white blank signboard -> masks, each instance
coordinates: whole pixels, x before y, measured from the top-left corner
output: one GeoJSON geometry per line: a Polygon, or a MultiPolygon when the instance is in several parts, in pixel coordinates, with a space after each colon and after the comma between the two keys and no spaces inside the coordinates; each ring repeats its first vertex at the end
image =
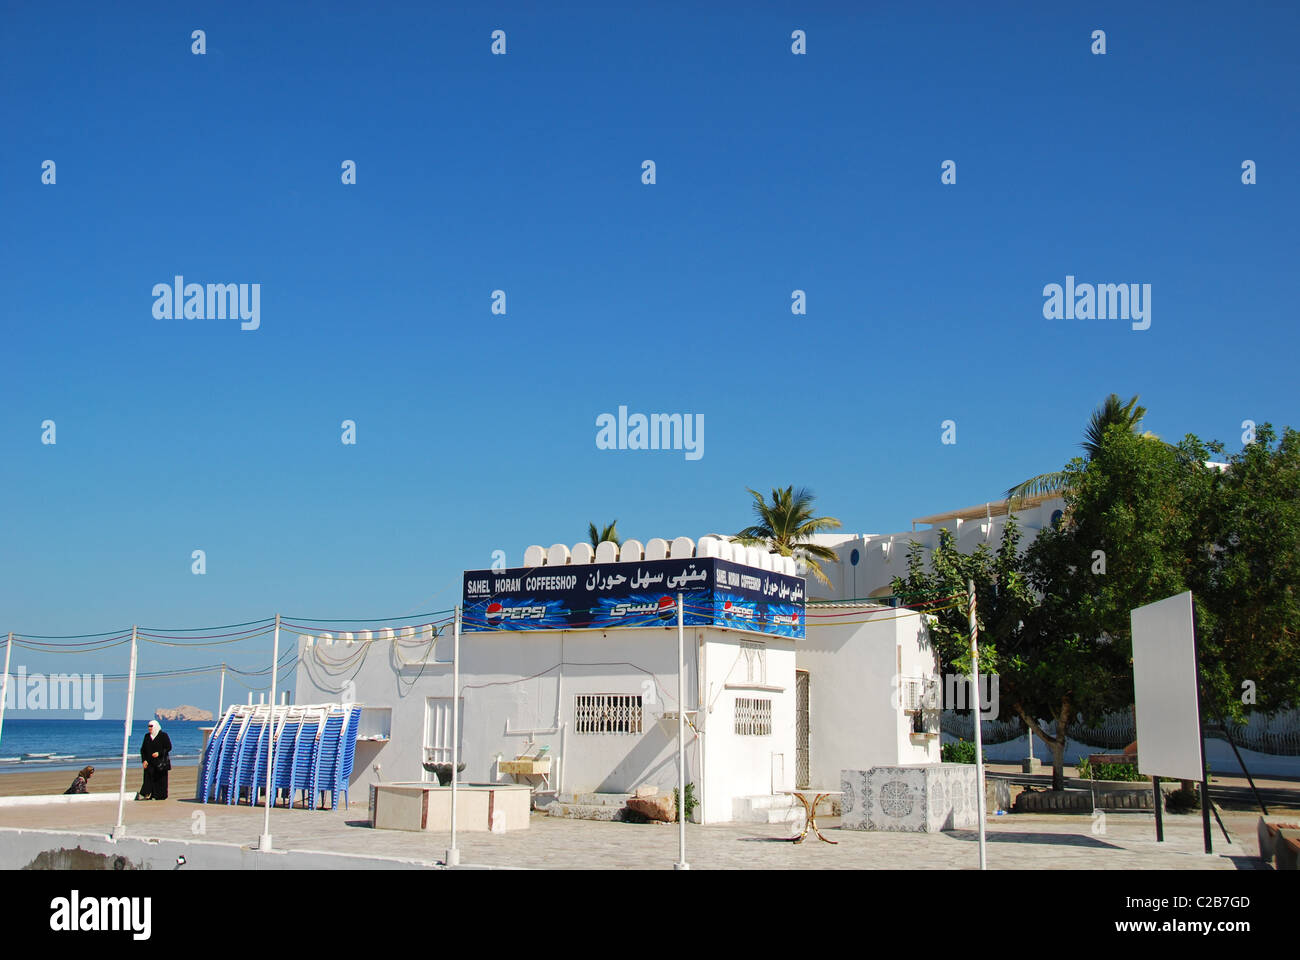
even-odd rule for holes
{"type": "Polygon", "coordinates": [[[1143,774],[1201,781],[1204,770],[1201,751],[1195,656],[1192,593],[1186,592],[1131,610],[1131,617],[1139,772],[1143,774]]]}

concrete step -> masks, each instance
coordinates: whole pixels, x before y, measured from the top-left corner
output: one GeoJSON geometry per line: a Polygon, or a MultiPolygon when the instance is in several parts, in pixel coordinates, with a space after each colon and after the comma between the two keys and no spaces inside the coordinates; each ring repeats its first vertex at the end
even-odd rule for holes
{"type": "Polygon", "coordinates": [[[562,818],[605,821],[623,821],[627,812],[624,807],[607,804],[584,804],[556,801],[546,806],[545,811],[549,816],[562,818]]]}
{"type": "Polygon", "coordinates": [[[733,819],[738,822],[759,823],[785,823],[797,819],[802,819],[803,812],[794,797],[787,795],[759,795],[733,798],[733,819]]]}
{"type": "Polygon", "coordinates": [[[567,793],[557,795],[556,802],[588,806],[610,806],[622,808],[633,794],[620,793],[567,793]]]}

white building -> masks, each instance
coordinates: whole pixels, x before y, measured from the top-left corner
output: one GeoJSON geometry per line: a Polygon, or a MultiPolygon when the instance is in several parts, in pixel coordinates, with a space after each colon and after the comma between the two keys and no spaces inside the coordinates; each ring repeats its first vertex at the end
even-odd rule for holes
{"type": "MultiPolygon", "coordinates": [[[[669,793],[676,785],[678,645],[675,594],[687,596],[685,672],[688,782],[695,784],[696,818],[708,823],[745,819],[763,800],[798,784],[838,788],[841,768],[939,761],[937,716],[918,719],[910,710],[924,684],[937,682],[937,667],[923,616],[867,604],[805,607],[804,583],[789,560],[707,537],[700,540],[628,542],[613,560],[613,546],[528,548],[524,568],[466,573],[464,629],[460,641],[459,753],[465,782],[509,781],[499,764],[524,755],[552,758],[547,783],[534,776],[538,800],[598,793],[623,794],[648,785],[669,793]],[[634,585],[642,592],[629,598],[621,590],[634,585]],[[618,626],[619,618],[631,618],[637,626],[618,626]]],[[[364,799],[368,782],[432,780],[422,763],[451,760],[452,631],[444,628],[435,639],[399,635],[353,639],[301,638],[296,683],[298,700],[346,699],[365,704],[351,787],[353,796],[364,799]]]]}
{"type": "MultiPolygon", "coordinates": [[[[907,555],[912,541],[919,543],[926,556],[938,546],[941,529],[952,531],[959,552],[972,553],[982,543],[995,551],[1000,544],[1008,515],[1008,501],[1001,500],[914,519],[911,531],[891,534],[838,534],[818,536],[815,541],[834,550],[840,562],[821,564],[833,584],[829,588],[817,581],[809,581],[810,596],[821,599],[886,598],[892,594],[892,579],[907,573],[907,555]]],[[[1022,534],[1021,545],[1022,550],[1064,509],[1064,500],[1057,495],[1025,498],[1017,507],[1014,516],[1022,534]]]]}

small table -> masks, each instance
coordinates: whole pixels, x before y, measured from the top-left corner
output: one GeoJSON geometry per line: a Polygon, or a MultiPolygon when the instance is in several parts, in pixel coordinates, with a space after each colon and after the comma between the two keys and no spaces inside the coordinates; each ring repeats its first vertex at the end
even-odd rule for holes
{"type": "Polygon", "coordinates": [[[817,804],[828,797],[841,795],[843,791],[807,788],[783,791],[781,792],[792,795],[799,800],[805,811],[805,820],[802,832],[798,836],[787,838],[794,843],[802,843],[811,828],[820,840],[834,845],[839,842],[828,839],[821,833],[816,822],[815,815],[817,804]]]}

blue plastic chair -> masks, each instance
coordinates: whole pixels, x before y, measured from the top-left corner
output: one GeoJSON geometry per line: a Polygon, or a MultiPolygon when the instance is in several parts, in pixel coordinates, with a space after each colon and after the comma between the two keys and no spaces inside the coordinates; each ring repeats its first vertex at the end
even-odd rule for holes
{"type": "Polygon", "coordinates": [[[338,783],[341,767],[341,747],[346,719],[345,713],[341,710],[330,710],[323,726],[318,747],[316,790],[321,796],[321,804],[324,800],[323,793],[328,790],[331,794],[331,810],[337,809],[338,783]]]}
{"type": "Polygon", "coordinates": [[[249,720],[240,739],[235,767],[232,771],[232,779],[227,803],[237,803],[243,791],[248,790],[251,803],[256,782],[254,774],[254,767],[262,745],[266,724],[264,716],[252,716],[249,720]]]}
{"type": "Polygon", "coordinates": [[[237,713],[233,718],[226,735],[223,740],[218,758],[217,768],[213,777],[213,797],[215,801],[229,803],[231,785],[234,770],[237,766],[239,743],[249,719],[248,713],[237,713]]]}
{"type": "Polygon", "coordinates": [[[355,759],[355,749],[361,713],[361,706],[352,706],[340,745],[341,764],[339,773],[338,790],[342,792],[345,808],[348,806],[348,790],[355,759]]]}
{"type": "Polygon", "coordinates": [[[308,809],[312,808],[315,795],[317,764],[317,749],[321,726],[321,716],[317,713],[311,713],[303,719],[299,729],[293,755],[292,766],[291,789],[294,795],[301,791],[304,795],[303,806],[308,809]]]}
{"type": "Polygon", "coordinates": [[[221,745],[231,726],[234,711],[232,706],[221,718],[206,744],[201,761],[198,782],[197,800],[206,804],[211,791],[212,781],[216,771],[221,745]]]}
{"type": "Polygon", "coordinates": [[[277,806],[281,795],[287,796],[292,807],[293,763],[297,747],[297,738],[302,725],[301,717],[285,718],[276,739],[275,750],[275,768],[273,776],[273,785],[276,792],[276,800],[277,806]]]}

